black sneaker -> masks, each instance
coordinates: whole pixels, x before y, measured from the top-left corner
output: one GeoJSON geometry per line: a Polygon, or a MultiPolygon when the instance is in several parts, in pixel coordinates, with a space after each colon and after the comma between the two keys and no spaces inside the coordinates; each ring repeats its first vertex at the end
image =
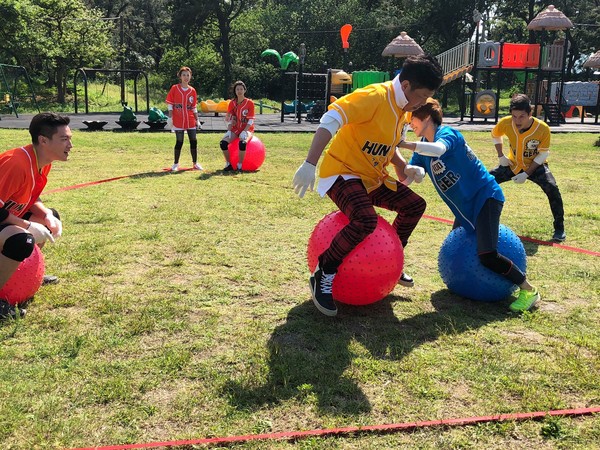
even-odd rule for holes
{"type": "Polygon", "coordinates": [[[19,317],[24,317],[27,311],[23,308],[19,308],[17,309],[14,305],[10,305],[7,301],[0,299],[0,320],[7,319],[15,319],[17,315],[18,310],[19,317]]]}
{"type": "Polygon", "coordinates": [[[566,234],[564,231],[556,230],[555,231],[552,237],[551,241],[556,242],[558,243],[563,242],[566,240],[566,234]]]}
{"type": "Polygon", "coordinates": [[[51,275],[44,275],[42,283],[42,285],[56,284],[59,280],[57,276],[51,275]]]}
{"type": "Polygon", "coordinates": [[[334,280],[336,274],[325,274],[317,264],[315,271],[310,277],[309,281],[313,302],[319,311],[324,314],[332,317],[337,315],[337,308],[333,298],[332,291],[333,280],[334,280]]]}
{"type": "Polygon", "coordinates": [[[227,164],[223,169],[223,172],[229,172],[234,171],[234,169],[231,164],[227,164]]]}
{"type": "Polygon", "coordinates": [[[403,272],[398,282],[398,284],[399,284],[405,287],[413,287],[414,285],[414,281],[412,277],[403,272]]]}

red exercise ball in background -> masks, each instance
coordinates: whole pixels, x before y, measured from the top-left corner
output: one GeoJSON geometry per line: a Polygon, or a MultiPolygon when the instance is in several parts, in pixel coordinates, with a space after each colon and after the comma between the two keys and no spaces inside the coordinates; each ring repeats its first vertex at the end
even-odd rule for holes
{"type": "Polygon", "coordinates": [[[13,305],[24,302],[35,295],[42,283],[45,269],[44,258],[41,251],[37,245],[34,245],[34,249],[31,255],[19,264],[18,268],[12,275],[6,283],[0,290],[0,299],[6,300],[9,304],[13,305]]]}
{"type": "MultiPolygon", "coordinates": [[[[352,305],[365,305],[379,301],[388,295],[395,287],[402,273],[404,260],[403,247],[393,227],[384,219],[378,215],[378,223],[375,231],[356,247],[344,260],[339,268],[333,283],[333,296],[336,301],[352,305]]],[[[319,255],[328,248],[335,235],[350,222],[340,210],[327,215],[317,224],[308,241],[307,259],[310,272],[314,271],[317,264],[319,255]]]]}
{"type": "MultiPolygon", "coordinates": [[[[266,156],[266,152],[264,144],[254,134],[246,146],[246,152],[244,160],[242,164],[242,170],[247,171],[256,171],[263,163],[266,156]]],[[[232,167],[237,168],[239,157],[239,139],[235,138],[228,146],[230,160],[232,167]]]]}

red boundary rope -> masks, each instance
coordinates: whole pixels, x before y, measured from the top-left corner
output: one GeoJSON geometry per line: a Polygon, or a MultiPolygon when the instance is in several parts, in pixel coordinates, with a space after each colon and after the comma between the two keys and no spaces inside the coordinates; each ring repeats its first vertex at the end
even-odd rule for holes
{"type": "MultiPolygon", "coordinates": [[[[535,243],[539,245],[550,246],[579,253],[587,254],[594,256],[600,256],[600,252],[593,251],[585,249],[574,247],[552,242],[540,240],[524,236],[518,236],[521,240],[530,242],[535,243]]],[[[451,220],[435,217],[436,216],[423,215],[423,217],[433,220],[445,223],[453,224],[454,222],[451,220]]]]}
{"type": "MultiPolygon", "coordinates": [[[[442,426],[461,426],[481,423],[514,420],[526,420],[542,418],[548,416],[571,416],[588,415],[600,412],[600,407],[593,407],[565,410],[543,411],[527,413],[518,413],[427,421],[387,424],[358,427],[349,427],[273,433],[187,440],[118,445],[99,447],[88,447],[76,448],[70,450],[119,450],[164,447],[205,444],[222,444],[260,440],[282,439],[293,440],[311,436],[325,437],[335,435],[346,435],[354,433],[411,431],[418,428],[442,426]]],[[[526,237],[518,236],[523,240],[543,245],[555,247],[596,256],[600,256],[600,252],[596,252],[526,237]]],[[[137,175],[127,175],[69,186],[52,190],[45,192],[49,194],[90,186],[131,177],[137,175]]],[[[452,220],[425,215],[423,217],[445,223],[452,224],[452,220]]],[[[191,169],[182,169],[182,171],[191,169]]]]}
{"type": "MultiPolygon", "coordinates": [[[[568,246],[556,243],[536,239],[522,236],[519,236],[520,239],[526,241],[538,244],[539,245],[550,246],[570,251],[596,256],[600,256],[600,252],[598,252],[580,248],[568,246]]],[[[60,192],[96,185],[107,182],[143,175],[144,174],[132,174],[90,182],[64,187],[47,191],[45,194],[50,194],[60,192]]],[[[452,220],[427,215],[423,215],[423,217],[429,219],[449,224],[453,224],[452,220]]],[[[178,171],[189,171],[193,168],[183,168],[178,171]]],[[[166,168],[161,170],[164,172],[171,170],[166,168]]],[[[161,173],[159,172],[148,172],[151,173],[161,173]]]]}
{"type": "MultiPolygon", "coordinates": [[[[51,190],[44,192],[44,194],[49,194],[71,190],[90,186],[97,185],[104,183],[132,177],[139,176],[146,174],[147,173],[139,173],[135,174],[127,175],[116,177],[100,180],[68,186],[51,190]]],[[[146,172],[151,174],[156,173],[166,172],[170,171],[170,168],[165,168],[161,171],[153,172],[146,172]]],[[[182,168],[178,170],[178,172],[189,171],[193,168],[182,168]]]]}
{"type": "Polygon", "coordinates": [[[236,443],[260,440],[272,440],[276,439],[295,440],[312,436],[322,437],[347,435],[355,433],[384,433],[410,431],[421,428],[447,426],[462,426],[490,422],[496,422],[513,420],[519,421],[543,418],[547,416],[579,416],[600,413],[600,407],[591,407],[574,409],[532,412],[528,413],[517,413],[438,420],[376,425],[357,427],[349,427],[273,433],[197,439],[134,444],[116,445],[100,447],[88,447],[76,448],[70,450],[120,450],[206,444],[221,444],[236,443]]]}

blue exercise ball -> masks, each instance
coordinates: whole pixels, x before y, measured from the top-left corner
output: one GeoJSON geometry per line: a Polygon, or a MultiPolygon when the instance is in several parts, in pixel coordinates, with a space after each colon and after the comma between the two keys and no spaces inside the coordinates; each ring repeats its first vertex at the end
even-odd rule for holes
{"type": "MultiPolygon", "coordinates": [[[[439,272],[448,289],[459,295],[473,300],[485,302],[492,302],[504,300],[514,292],[517,286],[505,278],[482,265],[477,254],[476,234],[467,230],[463,227],[458,227],[450,232],[442,244],[438,257],[438,264],[439,272]]],[[[526,271],[526,255],[524,247],[518,236],[508,227],[500,225],[499,229],[498,252],[511,260],[524,274],[526,271]]]]}

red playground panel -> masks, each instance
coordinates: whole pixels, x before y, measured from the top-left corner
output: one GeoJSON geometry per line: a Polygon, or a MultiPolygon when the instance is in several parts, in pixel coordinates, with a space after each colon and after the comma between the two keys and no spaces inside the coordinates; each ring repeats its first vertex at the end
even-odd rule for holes
{"type": "Polygon", "coordinates": [[[502,50],[502,68],[536,68],[539,66],[540,56],[540,44],[524,44],[504,43],[502,50]]]}

